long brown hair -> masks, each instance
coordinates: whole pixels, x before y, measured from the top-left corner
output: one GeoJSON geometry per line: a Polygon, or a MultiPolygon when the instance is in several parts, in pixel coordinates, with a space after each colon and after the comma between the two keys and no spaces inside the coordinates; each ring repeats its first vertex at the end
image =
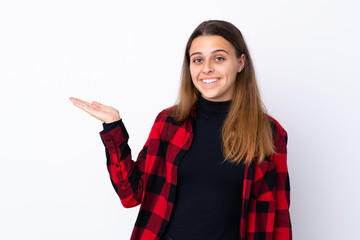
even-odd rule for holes
{"type": "Polygon", "coordinates": [[[245,56],[245,65],[242,71],[238,73],[235,85],[235,90],[232,99],[230,109],[223,125],[222,132],[223,154],[226,160],[237,164],[243,161],[248,164],[256,158],[259,163],[267,156],[274,153],[273,140],[273,135],[268,116],[266,114],[266,110],[261,100],[259,90],[257,84],[253,64],[247,46],[239,29],[229,22],[217,20],[210,20],[202,23],[194,30],[189,39],[186,46],[182,69],[180,90],[177,104],[170,110],[170,114],[176,121],[181,122],[189,117],[192,107],[197,103],[200,93],[195,87],[192,82],[190,71],[190,61],[189,50],[193,41],[196,37],[214,35],[223,37],[234,46],[238,59],[243,53],[245,56]]]}

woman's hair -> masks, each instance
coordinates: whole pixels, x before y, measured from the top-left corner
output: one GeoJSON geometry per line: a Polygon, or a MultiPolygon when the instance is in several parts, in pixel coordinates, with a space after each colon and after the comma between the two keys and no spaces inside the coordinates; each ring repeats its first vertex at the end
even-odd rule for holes
{"type": "Polygon", "coordinates": [[[192,108],[197,103],[200,93],[193,84],[190,72],[190,61],[189,50],[194,39],[200,36],[221,36],[234,46],[238,59],[243,53],[245,56],[245,65],[242,71],[238,72],[230,108],[222,129],[222,147],[225,160],[235,163],[240,163],[243,159],[248,165],[256,157],[259,163],[267,156],[274,153],[273,136],[271,126],[265,108],[262,103],[256,80],[253,64],[245,42],[239,29],[229,22],[217,20],[210,20],[202,23],[194,30],[189,39],[186,46],[182,69],[180,90],[178,99],[176,105],[170,110],[170,114],[176,121],[181,122],[188,118],[192,108]]]}

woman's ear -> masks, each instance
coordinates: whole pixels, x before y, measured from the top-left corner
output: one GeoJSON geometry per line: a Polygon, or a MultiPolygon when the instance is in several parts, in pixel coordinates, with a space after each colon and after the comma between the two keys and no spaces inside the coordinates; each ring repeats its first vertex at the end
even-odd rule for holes
{"type": "Polygon", "coordinates": [[[238,72],[241,72],[245,65],[245,56],[246,55],[242,54],[239,59],[239,65],[238,72]]]}

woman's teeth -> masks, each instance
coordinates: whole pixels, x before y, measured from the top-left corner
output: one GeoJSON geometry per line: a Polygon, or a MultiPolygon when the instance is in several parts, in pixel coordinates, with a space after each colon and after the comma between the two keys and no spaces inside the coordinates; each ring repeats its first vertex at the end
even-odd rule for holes
{"type": "Polygon", "coordinates": [[[202,82],[207,83],[212,83],[218,80],[218,78],[213,78],[215,79],[202,79],[202,82]]]}

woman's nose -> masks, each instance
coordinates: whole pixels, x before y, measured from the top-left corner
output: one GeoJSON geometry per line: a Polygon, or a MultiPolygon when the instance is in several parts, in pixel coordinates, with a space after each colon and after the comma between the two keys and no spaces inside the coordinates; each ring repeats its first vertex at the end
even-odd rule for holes
{"type": "Polygon", "coordinates": [[[213,72],[214,70],[211,62],[209,61],[208,61],[204,63],[202,71],[204,72],[202,73],[208,74],[213,72]]]}

